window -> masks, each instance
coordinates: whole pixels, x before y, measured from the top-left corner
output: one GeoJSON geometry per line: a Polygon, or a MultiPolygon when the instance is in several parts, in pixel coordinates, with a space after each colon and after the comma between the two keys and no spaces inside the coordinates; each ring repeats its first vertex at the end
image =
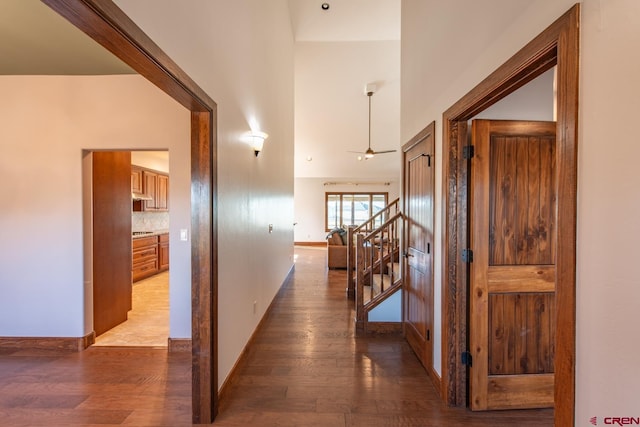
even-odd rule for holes
{"type": "Polygon", "coordinates": [[[388,193],[334,193],[326,192],[325,197],[326,214],[325,219],[326,232],[334,228],[352,225],[359,225],[381,210],[387,205],[388,193]]]}

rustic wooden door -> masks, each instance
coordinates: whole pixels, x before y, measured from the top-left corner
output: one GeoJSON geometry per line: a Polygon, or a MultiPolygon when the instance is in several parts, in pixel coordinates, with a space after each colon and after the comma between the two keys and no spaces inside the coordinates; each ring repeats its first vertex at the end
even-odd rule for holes
{"type": "Polygon", "coordinates": [[[432,123],[414,138],[403,146],[403,210],[405,214],[405,254],[403,298],[403,326],[405,337],[425,368],[431,373],[433,345],[432,341],[433,319],[433,265],[432,258],[433,236],[434,163],[433,159],[434,147],[434,123],[432,123]]]}
{"type": "Polygon", "coordinates": [[[552,122],[529,122],[474,120],[472,124],[472,137],[475,154],[471,162],[470,219],[470,244],[474,257],[470,265],[470,350],[472,357],[470,372],[470,405],[473,410],[552,407],[554,402],[555,275],[556,233],[556,185],[555,140],[556,124],[552,122]]]}

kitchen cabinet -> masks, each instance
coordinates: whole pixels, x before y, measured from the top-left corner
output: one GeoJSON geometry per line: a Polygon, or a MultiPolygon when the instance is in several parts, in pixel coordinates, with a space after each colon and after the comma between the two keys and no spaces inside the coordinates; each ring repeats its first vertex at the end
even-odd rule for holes
{"type": "Polygon", "coordinates": [[[158,236],[159,253],[158,254],[158,265],[159,271],[164,271],[169,269],[169,235],[168,233],[162,234],[158,236]]]}
{"type": "Polygon", "coordinates": [[[169,176],[164,173],[132,165],[132,173],[131,177],[132,187],[132,192],[139,192],[151,197],[151,200],[135,200],[133,203],[133,211],[144,211],[148,212],[161,211],[168,211],[169,207],[169,176]],[[142,187],[134,190],[134,186],[142,187]]]}
{"type": "Polygon", "coordinates": [[[155,236],[142,237],[133,239],[132,246],[132,281],[134,282],[158,273],[158,256],[159,252],[158,241],[158,236],[154,235],[155,236]]]}
{"type": "Polygon", "coordinates": [[[168,201],[169,179],[168,175],[147,171],[143,171],[143,180],[145,187],[145,193],[153,198],[153,200],[145,201],[145,211],[168,211],[168,201]]]}
{"type": "Polygon", "coordinates": [[[143,193],[143,186],[142,169],[132,165],[131,176],[131,189],[132,193],[143,193]]]}
{"type": "Polygon", "coordinates": [[[135,282],[169,269],[169,233],[163,233],[163,234],[139,237],[134,238],[132,244],[132,281],[135,282]]]}

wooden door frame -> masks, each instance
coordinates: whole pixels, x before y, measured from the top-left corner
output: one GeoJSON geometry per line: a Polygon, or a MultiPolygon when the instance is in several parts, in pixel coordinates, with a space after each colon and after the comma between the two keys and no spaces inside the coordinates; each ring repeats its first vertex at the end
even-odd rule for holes
{"type": "Polygon", "coordinates": [[[217,300],[218,296],[217,259],[217,183],[215,174],[217,161],[217,104],[121,10],[110,0],[41,0],[47,5],[108,50],[191,112],[191,230],[192,320],[192,423],[211,423],[218,411],[217,327],[217,300]]]}
{"type": "Polygon", "coordinates": [[[488,107],[524,85],[552,67],[557,65],[557,149],[556,153],[558,193],[557,208],[557,231],[556,320],[554,397],[555,403],[555,426],[574,425],[575,399],[575,370],[576,216],[578,122],[579,38],[580,4],[576,4],[511,58],[443,113],[443,134],[442,217],[445,221],[442,236],[442,318],[442,398],[450,405],[462,406],[466,404],[467,371],[460,359],[462,351],[467,350],[468,270],[460,255],[461,250],[468,245],[467,193],[468,189],[468,166],[462,155],[463,148],[467,143],[467,121],[488,107]]]}

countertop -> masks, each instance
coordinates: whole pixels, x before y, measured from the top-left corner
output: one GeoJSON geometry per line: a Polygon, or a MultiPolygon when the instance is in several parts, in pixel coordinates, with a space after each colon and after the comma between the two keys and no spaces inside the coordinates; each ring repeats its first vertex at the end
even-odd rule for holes
{"type": "Polygon", "coordinates": [[[166,229],[161,230],[145,231],[144,230],[144,234],[133,234],[134,233],[138,233],[138,231],[132,232],[132,237],[134,239],[145,237],[156,236],[163,234],[168,234],[170,230],[166,229]]]}

